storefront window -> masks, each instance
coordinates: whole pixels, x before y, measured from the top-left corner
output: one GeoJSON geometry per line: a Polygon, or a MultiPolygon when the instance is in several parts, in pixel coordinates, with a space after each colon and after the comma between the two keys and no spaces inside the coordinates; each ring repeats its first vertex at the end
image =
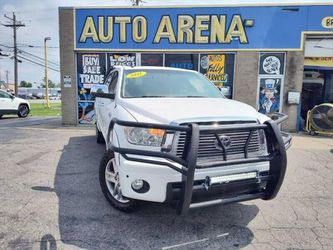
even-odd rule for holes
{"type": "Polygon", "coordinates": [[[234,62],[235,54],[200,54],[200,72],[203,74],[218,87],[224,95],[228,98],[232,98],[233,84],[234,62]]]}
{"type": "Polygon", "coordinates": [[[198,54],[165,54],[165,66],[168,67],[172,67],[186,69],[198,71],[198,54]]]}
{"type": "Polygon", "coordinates": [[[163,54],[154,54],[148,53],[146,54],[142,53],[141,56],[141,65],[144,66],[163,66],[163,54]]]}

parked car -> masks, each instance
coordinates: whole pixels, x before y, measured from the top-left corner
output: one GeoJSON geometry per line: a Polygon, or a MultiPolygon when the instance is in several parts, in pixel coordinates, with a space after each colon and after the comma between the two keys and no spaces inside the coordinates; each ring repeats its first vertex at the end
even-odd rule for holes
{"type": "Polygon", "coordinates": [[[136,209],[139,200],[158,202],[167,202],[176,201],[178,212],[184,214],[191,208],[242,201],[260,198],[266,200],[274,198],[277,194],[283,181],[286,168],[286,149],[290,146],[291,136],[279,131],[278,124],[286,119],[285,115],[277,113],[274,120],[258,112],[249,105],[225,98],[218,88],[204,76],[198,72],[180,69],[160,67],[116,67],[107,75],[105,85],[95,85],[90,91],[96,99],[95,106],[97,143],[106,142],[106,152],[100,164],[99,177],[102,190],[109,203],[117,209],[128,212],[136,209]]]}
{"type": "Polygon", "coordinates": [[[0,119],[3,115],[10,114],[16,114],[20,117],[27,117],[30,111],[30,106],[29,102],[21,98],[16,97],[13,95],[5,91],[1,90],[0,91],[0,119]]]}

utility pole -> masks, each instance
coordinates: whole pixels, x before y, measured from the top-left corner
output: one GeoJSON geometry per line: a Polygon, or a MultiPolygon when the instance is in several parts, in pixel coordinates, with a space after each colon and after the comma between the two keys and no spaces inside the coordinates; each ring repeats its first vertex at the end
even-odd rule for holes
{"type": "Polygon", "coordinates": [[[8,83],[9,79],[9,72],[10,71],[6,70],[6,82],[5,86],[7,90],[9,87],[8,83]]]}
{"type": "Polygon", "coordinates": [[[47,41],[52,39],[50,38],[52,37],[45,37],[44,40],[44,44],[45,60],[45,91],[46,103],[46,107],[49,108],[50,108],[49,102],[48,87],[48,72],[47,55],[47,41]]]}
{"type": "Polygon", "coordinates": [[[25,27],[25,23],[24,25],[21,21],[18,21],[17,22],[15,13],[13,11],[13,16],[12,18],[5,15],[3,16],[12,21],[12,24],[4,24],[4,26],[9,27],[10,27],[13,29],[14,47],[14,81],[15,91],[15,95],[17,95],[18,91],[18,70],[17,61],[18,63],[17,54],[17,36],[16,32],[19,27],[25,27]]]}
{"type": "Polygon", "coordinates": [[[9,76],[9,72],[10,71],[6,70],[6,82],[8,86],[9,76]]]}

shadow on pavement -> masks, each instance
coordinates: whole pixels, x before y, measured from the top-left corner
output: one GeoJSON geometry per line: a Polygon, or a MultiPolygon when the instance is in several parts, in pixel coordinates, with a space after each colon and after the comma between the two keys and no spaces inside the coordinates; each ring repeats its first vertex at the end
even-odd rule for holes
{"type": "Polygon", "coordinates": [[[178,216],[173,208],[166,204],[144,203],[138,211],[130,214],[126,214],[113,209],[106,201],[100,189],[98,177],[98,166],[104,150],[104,145],[97,145],[93,136],[72,137],[69,142],[64,148],[57,168],[54,187],[59,200],[59,229],[62,243],[78,247],[92,249],[104,249],[108,248],[123,249],[152,249],[161,248],[170,249],[207,247],[212,248],[240,248],[250,244],[253,238],[253,234],[247,226],[250,221],[255,218],[259,210],[257,206],[253,205],[236,204],[212,207],[192,211],[186,216],[178,216]]]}

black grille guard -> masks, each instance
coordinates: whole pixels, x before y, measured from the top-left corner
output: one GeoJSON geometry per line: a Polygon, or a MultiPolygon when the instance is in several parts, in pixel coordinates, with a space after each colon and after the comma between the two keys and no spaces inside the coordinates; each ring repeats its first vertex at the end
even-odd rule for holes
{"type": "MultiPolygon", "coordinates": [[[[249,141],[254,130],[260,129],[264,130],[266,137],[268,155],[249,158],[247,152],[248,142],[244,146],[244,159],[230,160],[219,163],[212,163],[206,167],[216,167],[230,165],[265,162],[269,162],[270,176],[265,191],[260,197],[266,200],[273,199],[277,194],[282,184],[286,169],[287,162],[286,149],[290,147],[292,137],[288,134],[280,131],[278,125],[286,120],[288,116],[281,113],[274,113],[272,120],[267,121],[263,124],[238,124],[227,125],[216,128],[201,128],[195,123],[191,123],[187,125],[170,125],[122,121],[115,118],[111,120],[108,131],[107,140],[107,147],[113,151],[118,153],[127,160],[152,164],[164,165],[182,174],[182,197],[177,209],[179,214],[185,214],[190,207],[192,197],[194,176],[196,167],[198,149],[199,145],[199,134],[210,133],[218,134],[227,131],[241,131],[243,130],[250,131],[247,141],[249,141]],[[187,132],[183,158],[178,157],[171,153],[162,151],[160,152],[127,148],[117,147],[110,142],[110,134],[115,125],[133,127],[163,129],[170,132],[187,132]],[[147,156],[167,159],[170,161],[161,161],[134,157],[129,155],[147,156]],[[181,168],[173,164],[173,162],[181,165],[181,168]]],[[[222,143],[218,140],[220,146],[224,149],[222,143]]],[[[226,154],[226,150],[222,151],[226,154]]],[[[226,160],[226,155],[223,156],[226,160]]]]}

